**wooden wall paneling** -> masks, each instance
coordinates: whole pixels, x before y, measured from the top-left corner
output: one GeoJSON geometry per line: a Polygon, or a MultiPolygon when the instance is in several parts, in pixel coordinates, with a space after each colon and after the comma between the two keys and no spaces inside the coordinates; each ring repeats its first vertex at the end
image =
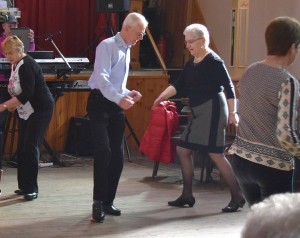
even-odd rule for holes
{"type": "Polygon", "coordinates": [[[161,28],[162,33],[166,34],[168,41],[168,46],[170,49],[170,60],[168,68],[177,67],[181,68],[183,66],[184,56],[183,58],[184,52],[184,38],[182,33],[186,25],[187,5],[189,0],[185,1],[179,0],[160,0],[159,3],[160,10],[161,28]]]}
{"type": "Polygon", "coordinates": [[[67,92],[59,98],[56,104],[52,119],[48,130],[46,138],[48,143],[58,151],[64,151],[65,145],[67,138],[69,127],[69,123],[71,118],[75,116],[86,116],[86,105],[87,99],[89,92],[67,92]]]}

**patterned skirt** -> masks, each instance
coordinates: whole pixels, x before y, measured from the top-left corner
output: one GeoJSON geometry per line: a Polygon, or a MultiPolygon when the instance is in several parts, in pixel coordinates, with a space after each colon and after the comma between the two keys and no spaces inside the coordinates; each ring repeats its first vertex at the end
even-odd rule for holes
{"type": "Polygon", "coordinates": [[[207,101],[202,104],[195,107],[191,108],[192,118],[185,129],[181,136],[178,146],[192,150],[213,153],[224,153],[225,135],[226,127],[228,123],[228,108],[226,98],[224,93],[219,93],[213,98],[207,101]]]}

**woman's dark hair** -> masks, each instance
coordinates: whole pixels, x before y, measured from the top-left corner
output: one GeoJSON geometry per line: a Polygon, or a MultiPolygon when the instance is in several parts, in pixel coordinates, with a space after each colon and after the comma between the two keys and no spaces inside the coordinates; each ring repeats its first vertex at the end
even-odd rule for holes
{"type": "Polygon", "coordinates": [[[283,56],[287,54],[292,44],[295,43],[296,47],[300,44],[300,23],[295,19],[290,17],[286,17],[285,16],[281,17],[278,17],[273,20],[268,26],[265,33],[265,39],[267,47],[267,53],[268,55],[272,55],[283,56]]]}

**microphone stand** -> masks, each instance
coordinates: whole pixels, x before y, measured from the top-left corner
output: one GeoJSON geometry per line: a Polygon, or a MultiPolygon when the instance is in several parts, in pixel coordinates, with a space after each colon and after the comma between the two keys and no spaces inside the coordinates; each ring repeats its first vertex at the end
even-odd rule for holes
{"type": "MultiPolygon", "coordinates": [[[[68,77],[67,76],[66,74],[69,72],[72,72],[72,68],[64,56],[58,48],[54,42],[52,38],[52,34],[45,39],[45,40],[50,42],[59,54],[67,66],[67,69],[60,72],[61,73],[57,72],[57,79],[59,79],[62,75],[65,83],[68,77]]],[[[54,151],[50,146],[46,140],[45,138],[43,141],[43,144],[45,148],[51,157],[53,164],[58,166],[62,166],[63,167],[68,165],[64,164],[66,163],[59,160],[57,152],[54,151]]],[[[53,94],[54,99],[55,103],[56,103],[59,97],[63,96],[63,90],[63,88],[62,91],[57,92],[59,91],[55,90],[55,92],[53,94]]],[[[64,89],[65,85],[63,85],[63,87],[64,89]]]]}
{"type": "Polygon", "coordinates": [[[65,81],[67,78],[66,74],[69,72],[72,72],[72,68],[64,56],[58,48],[54,41],[53,42],[52,35],[51,35],[44,40],[50,41],[50,42],[59,54],[63,60],[66,64],[68,68],[69,69],[63,70],[59,73],[57,71],[57,79],[59,79],[62,75],[65,81]]]}

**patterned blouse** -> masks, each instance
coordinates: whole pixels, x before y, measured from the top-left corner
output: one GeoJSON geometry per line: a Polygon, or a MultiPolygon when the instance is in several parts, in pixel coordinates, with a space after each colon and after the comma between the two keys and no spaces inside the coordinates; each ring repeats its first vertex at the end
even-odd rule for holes
{"type": "Polygon", "coordinates": [[[287,70],[276,68],[258,62],[249,66],[239,83],[238,88],[240,93],[239,110],[240,121],[236,138],[228,153],[237,155],[252,162],[276,169],[288,171],[294,169],[294,156],[300,156],[300,145],[297,133],[297,111],[299,96],[299,83],[287,70]]]}

